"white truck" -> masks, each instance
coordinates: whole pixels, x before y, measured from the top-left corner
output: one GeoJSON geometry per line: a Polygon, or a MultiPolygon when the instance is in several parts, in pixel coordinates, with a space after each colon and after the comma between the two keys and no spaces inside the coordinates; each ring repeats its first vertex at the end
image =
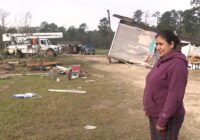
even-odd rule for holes
{"type": "Polygon", "coordinates": [[[61,48],[55,45],[53,45],[51,44],[49,39],[62,38],[63,36],[64,35],[60,32],[56,32],[52,33],[31,33],[17,34],[5,33],[7,34],[2,34],[3,40],[5,42],[5,46],[9,54],[13,54],[17,51],[24,55],[31,55],[40,53],[48,56],[54,56],[60,52],[61,50],[61,48]]]}

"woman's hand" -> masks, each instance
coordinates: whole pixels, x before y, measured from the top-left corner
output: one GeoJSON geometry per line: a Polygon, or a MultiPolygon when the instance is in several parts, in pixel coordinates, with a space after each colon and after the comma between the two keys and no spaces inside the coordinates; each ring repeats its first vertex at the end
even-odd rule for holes
{"type": "Polygon", "coordinates": [[[148,117],[148,115],[145,110],[145,116],[148,117]]]}
{"type": "Polygon", "coordinates": [[[144,62],[148,62],[150,57],[151,56],[147,56],[144,58],[144,62]]]}
{"type": "Polygon", "coordinates": [[[158,131],[162,131],[166,129],[166,128],[161,127],[157,125],[156,124],[156,128],[158,131]]]}

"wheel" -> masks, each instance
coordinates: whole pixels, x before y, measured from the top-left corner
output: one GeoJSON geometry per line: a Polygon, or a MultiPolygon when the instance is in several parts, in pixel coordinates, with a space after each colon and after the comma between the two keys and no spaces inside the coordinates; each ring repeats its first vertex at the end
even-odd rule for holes
{"type": "Polygon", "coordinates": [[[22,50],[18,50],[16,54],[16,57],[19,58],[23,58],[24,56],[22,52],[20,51],[22,50]]]}
{"type": "Polygon", "coordinates": [[[52,49],[48,49],[50,50],[47,50],[46,55],[49,57],[54,57],[55,55],[55,53],[52,49]]]}

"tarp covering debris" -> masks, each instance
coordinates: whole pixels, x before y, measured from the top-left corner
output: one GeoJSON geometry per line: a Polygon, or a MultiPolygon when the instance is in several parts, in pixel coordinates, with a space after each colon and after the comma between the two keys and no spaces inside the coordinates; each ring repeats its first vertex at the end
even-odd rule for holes
{"type": "Polygon", "coordinates": [[[188,56],[200,56],[200,47],[195,47],[194,45],[188,44],[188,45],[181,47],[181,50],[184,55],[185,53],[186,58],[188,56]]]}

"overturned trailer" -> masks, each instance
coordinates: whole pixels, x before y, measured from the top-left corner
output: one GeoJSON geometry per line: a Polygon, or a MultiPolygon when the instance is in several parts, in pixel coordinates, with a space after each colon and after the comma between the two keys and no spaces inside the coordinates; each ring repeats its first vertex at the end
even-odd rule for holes
{"type": "Polygon", "coordinates": [[[110,58],[116,59],[122,61],[126,61],[126,62],[139,64],[144,63],[144,59],[149,53],[153,53],[150,46],[155,44],[155,38],[156,32],[155,30],[148,27],[142,26],[135,23],[134,23],[133,19],[130,18],[117,15],[112,15],[114,16],[121,19],[120,24],[119,22],[118,28],[116,32],[109,51],[108,56],[110,58]]]}

